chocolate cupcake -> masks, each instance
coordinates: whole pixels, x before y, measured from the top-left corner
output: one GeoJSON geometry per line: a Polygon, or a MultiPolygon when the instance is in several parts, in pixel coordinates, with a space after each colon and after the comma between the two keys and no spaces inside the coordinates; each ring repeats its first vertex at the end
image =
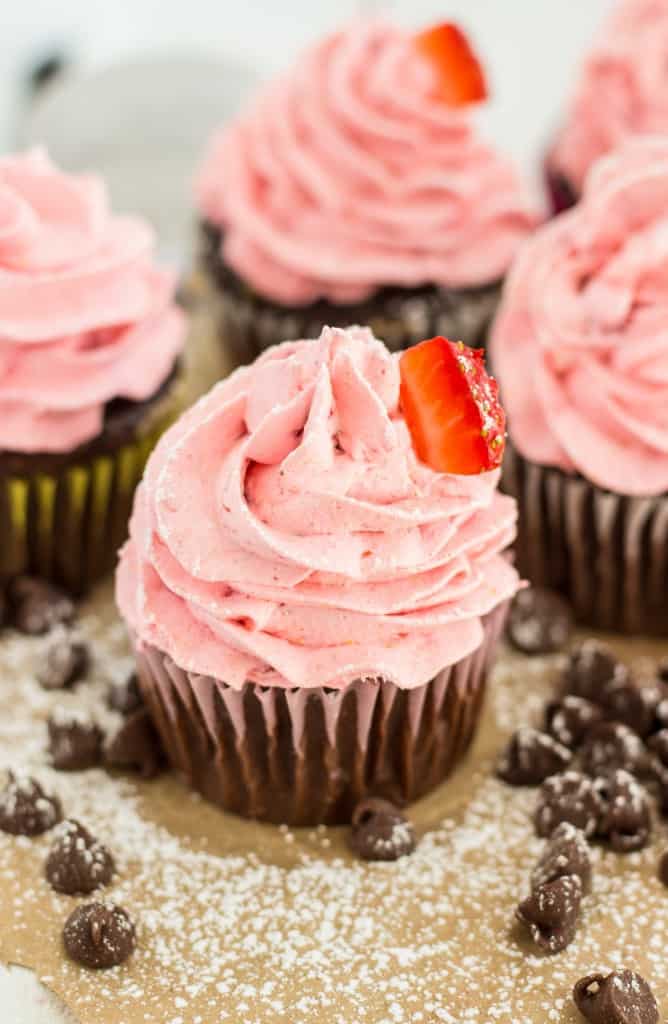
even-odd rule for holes
{"type": "Polygon", "coordinates": [[[378,20],[358,23],[327,38],[305,53],[288,73],[268,87],[240,117],[213,139],[197,180],[197,203],[202,223],[202,256],[212,287],[211,303],[225,347],[240,363],[250,362],[268,346],[288,339],[317,337],[324,325],[367,324],[391,350],[401,350],[430,335],[443,334],[476,346],[483,344],[503,278],[518,247],[535,221],[512,164],[477,137],[470,110],[487,96],[483,72],[461,31],[449,23],[416,35],[378,20]]]}
{"type": "Polygon", "coordinates": [[[663,0],[621,0],[605,23],[584,61],[565,118],[546,160],[546,177],[554,213],[571,207],[582,193],[588,171],[598,159],[617,148],[630,136],[668,132],[668,103],[664,102],[668,81],[666,54],[668,46],[668,4],[663,0]]]}
{"type": "Polygon", "coordinates": [[[21,572],[42,576],[78,594],[114,567],[116,551],[125,538],[133,493],[152,445],[175,413],[174,390],[184,335],[183,317],[172,302],[173,278],[152,264],[153,234],[141,219],[111,215],[104,183],[95,177],[67,175],[52,164],[42,150],[0,159],[3,225],[0,260],[0,582],[21,572]]]}
{"type": "Polygon", "coordinates": [[[493,381],[484,372],[482,354],[437,338],[398,358],[363,328],[325,329],[318,340],[284,343],[218,385],[166,433],[148,462],[117,575],[117,599],[136,646],[140,686],[173,766],[210,800],[241,815],[294,824],[349,821],[356,802],[368,794],[404,804],[439,784],[467,748],[478,717],[488,667],[510,597],[518,587],[518,576],[502,553],[515,534],[516,503],[496,491],[505,427],[493,381]],[[444,401],[452,416],[442,417],[444,401]]]}
{"type": "Polygon", "coordinates": [[[518,567],[533,583],[560,591],[570,600],[581,623],[607,630],[668,636],[668,286],[665,269],[668,259],[668,140],[657,137],[629,141],[615,154],[601,160],[590,173],[581,203],[539,231],[522,253],[510,277],[492,335],[491,355],[507,409],[512,446],[504,464],[504,486],[519,501],[518,567]]]}

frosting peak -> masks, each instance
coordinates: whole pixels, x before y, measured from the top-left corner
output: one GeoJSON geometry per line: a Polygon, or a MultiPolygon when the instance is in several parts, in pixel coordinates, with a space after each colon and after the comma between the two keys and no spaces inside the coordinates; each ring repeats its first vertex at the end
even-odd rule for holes
{"type": "Polygon", "coordinates": [[[172,303],[173,277],[152,264],[154,238],[151,228],[138,218],[112,216],[104,183],[96,177],[67,175],[54,166],[41,149],[26,153],[0,159],[0,450],[29,451],[68,451],[96,436],[102,428],[105,404],[117,396],[142,401],[157,391],[170,372],[183,343],[184,326],[181,314],[172,303]]]}
{"type": "Polygon", "coordinates": [[[439,100],[435,66],[420,54],[412,34],[379,21],[358,23],[325,39],[303,55],[292,71],[263,92],[248,111],[214,139],[197,180],[198,201],[204,216],[224,229],[224,260],[258,292],[283,304],[306,304],[322,297],[341,304],[360,301],[382,286],[436,284],[452,287],[484,285],[500,279],[534,221],[512,165],[475,137],[470,115],[439,100]]]}
{"type": "Polygon", "coordinates": [[[619,151],[596,164],[587,179],[583,198],[577,206],[539,231],[525,247],[510,276],[493,333],[492,354],[507,411],[512,440],[523,455],[534,462],[577,471],[601,487],[625,494],[654,495],[668,491],[668,138],[654,137],[628,141],[619,151]]]}
{"type": "Polygon", "coordinates": [[[516,590],[518,577],[500,553],[515,536],[515,502],[496,493],[498,473],[463,478],[437,473],[417,461],[399,406],[399,362],[365,328],[325,329],[317,342],[290,342],[270,350],[252,366],[240,369],[196,405],[164,437],[150,459],[145,479],[137,493],[128,544],[122,554],[117,583],[119,607],[141,641],[157,646],[188,671],[211,675],[239,689],[247,680],[285,687],[342,686],[360,677],[381,675],[405,688],[421,685],[477,647],[482,639],[481,617],[516,590]]]}
{"type": "Polygon", "coordinates": [[[599,157],[619,147],[627,137],[634,135],[668,132],[668,65],[665,58],[668,45],[668,6],[664,0],[623,0],[616,5],[584,63],[566,119],[551,154],[551,162],[578,191],[582,190],[588,170],[599,157]]]}

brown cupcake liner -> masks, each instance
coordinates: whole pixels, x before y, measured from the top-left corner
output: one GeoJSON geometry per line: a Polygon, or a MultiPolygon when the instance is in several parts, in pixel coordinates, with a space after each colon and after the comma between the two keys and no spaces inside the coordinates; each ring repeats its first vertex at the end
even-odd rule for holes
{"type": "Polygon", "coordinates": [[[519,526],[516,547],[518,571],[535,585],[547,587],[562,593],[572,605],[578,622],[601,630],[668,637],[668,495],[644,498],[627,496],[600,489],[581,476],[565,473],[559,469],[530,463],[509,445],[505,455],[502,488],[519,502],[519,526]]]}
{"type": "Polygon", "coordinates": [[[0,581],[25,573],[38,576],[63,587],[74,596],[79,596],[115,568],[119,548],[126,539],[134,492],[142,476],[148,456],[162,433],[176,415],[177,404],[171,391],[153,404],[148,403],[143,418],[113,443],[111,430],[103,438],[104,443],[94,442],[69,456],[0,454],[0,581]]]}
{"type": "Polygon", "coordinates": [[[383,679],[358,680],[341,691],[324,688],[288,690],[248,683],[239,691],[216,679],[186,672],[155,647],[137,645],[137,658],[140,686],[173,767],[208,800],[243,817],[293,825],[349,823],[355,804],[366,795],[384,796],[400,804],[415,800],[444,780],[469,747],[479,717],[489,665],[505,619],[505,603],[484,618],[484,641],[474,653],[442,671],[432,682],[413,690],[403,690],[383,679]]]}
{"type": "Polygon", "coordinates": [[[483,287],[466,289],[448,289],[434,286],[406,289],[391,287],[381,289],[365,302],[349,305],[338,305],[322,300],[305,307],[283,307],[261,297],[248,288],[220,258],[221,234],[214,226],[205,223],[202,228],[204,241],[202,261],[211,284],[211,307],[221,342],[237,364],[251,363],[266,348],[283,341],[318,337],[324,326],[346,327],[355,324],[370,327],[376,337],[384,341],[390,351],[401,351],[422,340],[439,334],[477,348],[485,345],[488,329],[500,300],[501,282],[495,282],[483,287]]]}

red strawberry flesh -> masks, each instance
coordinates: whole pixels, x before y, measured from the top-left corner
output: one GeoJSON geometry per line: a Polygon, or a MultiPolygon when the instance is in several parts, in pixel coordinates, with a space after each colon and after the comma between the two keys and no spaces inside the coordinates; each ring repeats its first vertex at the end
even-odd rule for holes
{"type": "Polygon", "coordinates": [[[408,349],[400,358],[401,407],[418,458],[436,471],[462,475],[472,475],[498,468],[501,464],[505,447],[505,414],[499,402],[497,382],[486,372],[483,352],[439,336],[408,349]]]}
{"type": "Polygon", "coordinates": [[[421,55],[429,60],[435,69],[437,77],[436,93],[441,100],[452,106],[462,106],[484,100],[488,94],[487,85],[482,67],[466,36],[456,24],[446,22],[435,26],[420,33],[415,37],[415,44],[421,55]]]}

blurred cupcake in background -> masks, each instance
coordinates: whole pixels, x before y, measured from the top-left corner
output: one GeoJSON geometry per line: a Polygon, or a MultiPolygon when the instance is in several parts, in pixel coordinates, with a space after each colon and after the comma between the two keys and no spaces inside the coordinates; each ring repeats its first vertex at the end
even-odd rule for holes
{"type": "Polygon", "coordinates": [[[503,553],[515,535],[516,503],[497,490],[506,426],[494,383],[484,371],[483,353],[438,337],[395,356],[365,328],[325,328],[319,339],[283,343],[216,386],[165,434],[151,457],[136,502],[117,577],[117,601],[135,642],[141,689],[174,767],[211,801],[244,816],[294,824],[349,821],[356,801],[369,794],[405,803],[430,790],[446,776],[468,748],[478,720],[487,674],[509,601],[519,587],[518,575],[503,553]]]}
{"type": "Polygon", "coordinates": [[[25,572],[59,583],[77,595],[114,566],[116,551],[125,538],[133,494],[150,449],[175,413],[175,392],[185,327],[182,313],[173,305],[173,277],[152,263],[153,232],[141,219],[111,215],[104,183],[97,177],[68,175],[53,165],[44,151],[34,150],[0,160],[0,580],[25,572]]]}
{"type": "Polygon", "coordinates": [[[504,487],[519,500],[518,568],[533,582],[559,590],[571,600],[580,622],[603,629],[668,636],[668,137],[644,138],[627,141],[620,150],[598,162],[588,176],[580,204],[542,228],[526,246],[509,277],[491,340],[491,355],[508,415],[511,443],[504,466],[504,487]]]}
{"type": "Polygon", "coordinates": [[[534,225],[534,217],[513,165],[477,136],[473,113],[488,95],[483,70],[459,28],[447,23],[417,35],[376,20],[358,23],[325,39],[304,54],[289,72],[265,89],[245,112],[213,139],[197,180],[197,203],[202,223],[204,261],[212,281],[221,340],[239,362],[249,362],[269,345],[294,337],[315,337],[324,325],[366,324],[393,350],[403,349],[428,335],[443,334],[477,346],[483,344],[501,282],[518,247],[534,225]]]}
{"type": "Polygon", "coordinates": [[[558,212],[571,206],[581,196],[588,171],[596,160],[617,147],[629,136],[647,133],[668,133],[668,0],[620,0],[604,25],[581,69],[572,99],[547,160],[547,180],[554,211],[558,212]]]}

